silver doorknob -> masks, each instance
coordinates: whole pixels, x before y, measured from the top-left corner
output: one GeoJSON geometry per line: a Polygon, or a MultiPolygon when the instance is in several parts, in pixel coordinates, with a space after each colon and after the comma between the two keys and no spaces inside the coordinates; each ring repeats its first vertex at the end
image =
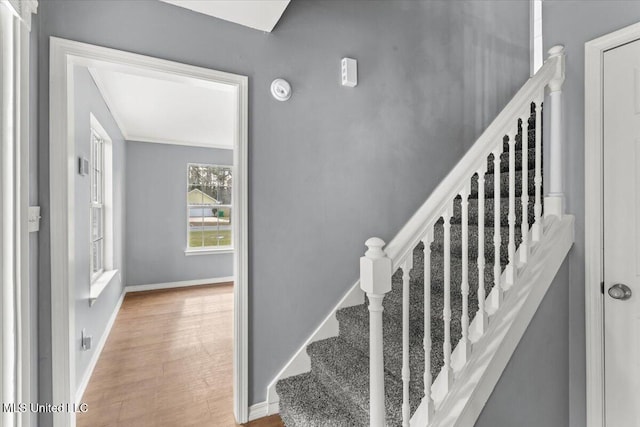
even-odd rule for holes
{"type": "Polygon", "coordinates": [[[632,291],[627,285],[623,284],[615,284],[608,289],[608,293],[612,298],[620,300],[628,300],[632,295],[632,291]]]}

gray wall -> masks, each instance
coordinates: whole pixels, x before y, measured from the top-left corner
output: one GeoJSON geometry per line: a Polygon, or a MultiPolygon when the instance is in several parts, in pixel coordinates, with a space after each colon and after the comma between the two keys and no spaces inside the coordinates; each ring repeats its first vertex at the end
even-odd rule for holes
{"type": "Polygon", "coordinates": [[[75,245],[75,324],[76,372],[76,385],[81,383],[97,345],[105,331],[106,325],[123,291],[124,267],[124,233],[123,226],[125,197],[124,190],[125,156],[125,142],[99,91],[86,67],[75,66],[74,71],[74,97],[75,155],[90,159],[91,151],[90,112],[94,115],[112,140],[113,168],[113,268],[119,270],[120,275],[116,275],[106,287],[93,306],[89,307],[90,275],[90,223],[89,219],[90,189],[90,175],[82,176],[75,174],[75,216],[74,221],[75,245]],[[81,331],[83,327],[93,338],[94,345],[91,350],[85,351],[81,350],[81,331]]]}
{"type": "MultiPolygon", "coordinates": [[[[497,8],[494,2],[481,0],[464,2],[460,6],[463,22],[456,28],[454,37],[462,37],[463,48],[452,53],[458,56],[457,61],[462,64],[462,85],[464,89],[463,116],[463,138],[466,148],[470,147],[502,109],[523,83],[529,72],[529,59],[524,60],[524,54],[529,52],[529,2],[520,0],[497,8]]],[[[454,84],[461,84],[456,79],[454,84]]]]}
{"type": "Polygon", "coordinates": [[[565,189],[567,196],[567,211],[576,215],[576,242],[569,258],[569,294],[568,305],[563,309],[569,312],[569,391],[570,427],[581,427],[586,425],[585,395],[586,391],[585,333],[584,254],[584,63],[584,44],[588,41],[626,26],[636,23],[640,20],[640,1],[556,1],[544,0],[543,5],[543,35],[546,49],[556,44],[564,44],[567,52],[566,79],[563,89],[564,93],[565,153],[565,189]]]}
{"type": "Polygon", "coordinates": [[[569,425],[568,388],[569,384],[568,371],[569,365],[567,336],[569,332],[567,310],[569,288],[567,284],[569,276],[568,261],[565,260],[516,349],[476,423],[475,427],[564,427],[569,425]]]}
{"type": "MultiPolygon", "coordinates": [[[[265,34],[156,1],[52,1],[41,2],[40,125],[41,188],[46,189],[48,154],[48,37],[52,35],[250,76],[249,139],[250,160],[249,197],[250,339],[250,404],[264,400],[267,384],[358,277],[358,258],[364,251],[363,241],[374,235],[390,240],[461,156],[470,143],[464,139],[486,124],[484,119],[506,103],[528,76],[529,68],[529,7],[527,2],[458,2],[294,0],[273,33],[265,34]],[[508,62],[484,62],[478,66],[486,82],[507,82],[491,105],[475,100],[479,93],[470,79],[464,84],[466,55],[494,55],[506,46],[514,53],[508,62]],[[339,86],[339,60],[346,55],[359,59],[359,85],[353,89],[339,86]],[[269,96],[269,83],[276,77],[288,78],[294,87],[290,102],[278,103],[269,96]],[[497,26],[492,13],[504,14],[510,18],[497,26]],[[472,38],[461,34],[466,25],[477,29],[472,38]],[[488,8],[487,13],[467,14],[475,7],[488,8]]],[[[41,240],[41,287],[46,287],[49,280],[49,236],[41,240]]],[[[45,388],[50,374],[50,353],[44,353],[41,368],[45,388]]],[[[48,192],[41,191],[42,205],[48,207],[48,192]]],[[[43,344],[51,341],[47,330],[41,330],[43,344]]]]}
{"type": "Polygon", "coordinates": [[[233,152],[229,150],[191,147],[175,145],[126,141],[126,222],[127,285],[150,284],[233,276],[233,253],[204,255],[185,256],[187,217],[186,205],[187,183],[187,163],[204,163],[222,165],[233,165],[233,152]]]}

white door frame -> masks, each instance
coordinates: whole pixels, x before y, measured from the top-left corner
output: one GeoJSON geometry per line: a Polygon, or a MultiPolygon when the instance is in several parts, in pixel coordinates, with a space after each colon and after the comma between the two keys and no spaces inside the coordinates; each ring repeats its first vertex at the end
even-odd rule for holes
{"type": "Polygon", "coordinates": [[[603,253],[604,249],[603,234],[603,76],[604,55],[606,51],[636,40],[640,39],[640,22],[585,43],[585,287],[586,347],[586,389],[587,427],[605,427],[604,394],[604,336],[603,253]]]}
{"type": "MultiPolygon", "coordinates": [[[[74,193],[75,157],[72,116],[72,85],[70,79],[74,65],[93,65],[97,63],[114,68],[134,66],[142,71],[159,71],[176,76],[182,76],[232,85],[237,88],[238,97],[237,126],[234,147],[234,179],[233,194],[235,223],[241,225],[233,237],[234,249],[234,353],[233,357],[234,375],[234,413],[238,422],[245,423],[248,417],[248,181],[248,81],[247,77],[108,48],[52,37],[50,41],[50,146],[51,278],[53,402],[74,402],[76,389],[75,370],[75,294],[71,291],[75,288],[74,267],[74,193]]],[[[54,413],[54,427],[75,427],[75,413],[54,413]]]]}
{"type": "MultiPolygon", "coordinates": [[[[37,1],[1,0],[0,5],[0,241],[0,376],[1,381],[0,396],[2,403],[28,403],[32,402],[31,389],[31,344],[32,338],[30,316],[29,238],[28,225],[29,189],[29,63],[31,14],[36,13],[37,1]]],[[[0,413],[0,425],[10,427],[31,425],[30,413],[14,411],[0,413]]]]}

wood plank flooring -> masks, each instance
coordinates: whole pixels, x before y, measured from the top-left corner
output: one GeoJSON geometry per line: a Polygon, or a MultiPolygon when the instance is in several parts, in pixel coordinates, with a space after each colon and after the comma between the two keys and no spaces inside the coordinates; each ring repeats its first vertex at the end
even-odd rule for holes
{"type": "MultiPolygon", "coordinates": [[[[88,404],[88,411],[77,416],[77,427],[137,427],[238,426],[234,420],[232,408],[233,283],[134,293],[126,296],[82,400],[88,404]]],[[[275,416],[248,423],[249,427],[284,427],[279,417],[275,416]]]]}

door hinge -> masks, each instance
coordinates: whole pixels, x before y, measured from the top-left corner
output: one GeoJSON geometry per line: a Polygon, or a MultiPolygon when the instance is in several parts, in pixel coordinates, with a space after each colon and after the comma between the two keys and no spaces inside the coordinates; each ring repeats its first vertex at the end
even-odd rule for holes
{"type": "Polygon", "coordinates": [[[605,285],[604,282],[601,282],[601,293],[604,294],[605,285]]]}

